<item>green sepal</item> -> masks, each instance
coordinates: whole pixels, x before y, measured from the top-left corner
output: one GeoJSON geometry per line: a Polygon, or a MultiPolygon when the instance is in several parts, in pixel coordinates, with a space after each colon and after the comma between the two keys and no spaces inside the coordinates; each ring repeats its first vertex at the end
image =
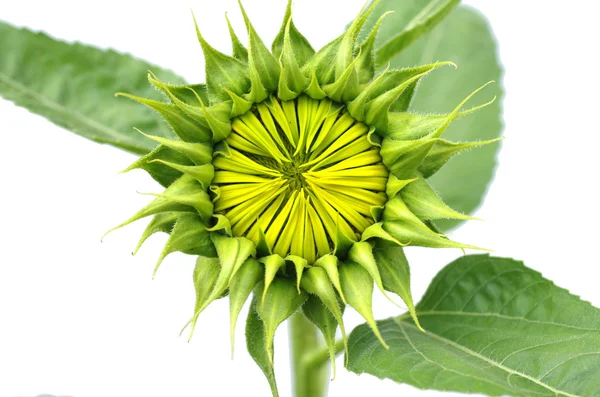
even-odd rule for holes
{"type": "MultiPolygon", "coordinates": [[[[279,325],[297,311],[307,298],[307,294],[303,291],[299,294],[293,281],[282,278],[275,278],[267,290],[262,303],[257,304],[256,309],[265,326],[266,346],[267,354],[272,365],[273,362],[273,340],[275,332],[279,325]]],[[[256,287],[255,294],[258,296],[263,296],[265,287],[263,282],[256,287]]]]}
{"type": "Polygon", "coordinates": [[[323,268],[327,274],[331,282],[339,294],[343,302],[346,303],[346,300],[341,285],[338,267],[338,257],[332,254],[328,254],[321,257],[316,260],[313,266],[323,268]]]}
{"type": "Polygon", "coordinates": [[[369,209],[372,217],[375,222],[378,222],[382,220],[383,210],[384,212],[384,206],[371,206],[369,209]]]}
{"type": "Polygon", "coordinates": [[[206,120],[210,127],[212,132],[212,142],[215,143],[219,142],[226,138],[230,134],[232,130],[230,118],[232,111],[232,105],[228,102],[224,102],[208,107],[201,103],[202,110],[206,119],[206,120]]]}
{"type": "Polygon", "coordinates": [[[272,254],[272,255],[265,257],[260,258],[259,261],[263,264],[265,269],[264,276],[264,283],[263,292],[260,303],[261,305],[265,303],[265,298],[270,286],[279,270],[280,269],[285,266],[285,260],[280,256],[276,254],[272,254]]]}
{"type": "Polygon", "coordinates": [[[313,323],[321,332],[329,351],[330,360],[333,369],[332,380],[336,377],[336,368],[335,357],[336,353],[335,340],[338,322],[334,316],[318,297],[314,295],[309,295],[302,307],[303,312],[307,319],[313,323]]]}
{"type": "Polygon", "coordinates": [[[205,84],[185,84],[177,85],[165,83],[162,83],[163,87],[158,87],[166,94],[167,98],[171,99],[169,93],[182,102],[192,106],[198,106],[198,98],[208,103],[209,101],[207,93],[207,89],[205,84]]]}
{"type": "Polygon", "coordinates": [[[381,239],[387,241],[393,242],[395,244],[402,246],[406,246],[410,243],[403,243],[399,241],[388,233],[388,232],[384,230],[383,226],[383,222],[378,222],[371,225],[364,230],[361,236],[361,241],[367,241],[374,238],[381,239]]]}
{"type": "Polygon", "coordinates": [[[136,255],[139,250],[145,241],[152,235],[159,232],[170,233],[174,226],[176,221],[181,214],[177,212],[168,212],[166,213],[162,213],[155,215],[145,229],[132,254],[132,255],[136,255]]]}
{"type": "Polygon", "coordinates": [[[153,279],[156,274],[162,262],[167,255],[178,251],[190,255],[197,255],[207,257],[216,257],[216,251],[211,241],[209,233],[206,229],[206,225],[198,215],[191,213],[182,213],[178,218],[170,234],[170,236],[159,257],[153,273],[153,279]]]}
{"type": "Polygon", "coordinates": [[[332,83],[335,79],[335,64],[336,56],[343,38],[343,34],[323,47],[312,57],[308,61],[301,69],[304,75],[308,75],[313,72],[316,76],[319,85],[324,85],[332,83]]]}
{"type": "Polygon", "coordinates": [[[221,285],[218,288],[223,290],[219,294],[226,289],[231,279],[248,257],[255,255],[255,251],[254,244],[249,240],[243,237],[229,237],[213,232],[211,234],[211,238],[216,249],[222,269],[222,274],[219,275],[220,280],[222,279],[221,285]]]}
{"type": "Polygon", "coordinates": [[[250,78],[247,72],[249,66],[237,59],[222,53],[214,48],[202,37],[194,16],[194,22],[198,39],[203,51],[205,59],[206,83],[208,95],[211,104],[228,100],[229,97],[224,88],[226,88],[240,96],[245,94],[250,89],[250,78]]]}
{"type": "Polygon", "coordinates": [[[156,136],[147,135],[140,131],[139,132],[148,138],[153,140],[171,149],[183,154],[197,165],[207,164],[206,163],[211,163],[213,155],[211,146],[203,143],[191,143],[178,140],[171,140],[156,136]]]}
{"type": "Polygon", "coordinates": [[[190,339],[191,339],[198,317],[203,308],[207,306],[219,296],[214,297],[212,293],[217,281],[220,270],[219,262],[217,258],[211,258],[200,256],[197,260],[193,275],[193,279],[196,295],[196,300],[195,304],[194,315],[182,330],[182,333],[188,325],[191,325],[190,339]]]}
{"type": "Polygon", "coordinates": [[[170,199],[168,197],[192,194],[202,191],[200,185],[190,177],[184,176],[178,179],[164,191],[163,195],[160,195],[149,204],[144,207],[130,218],[121,224],[109,230],[105,235],[105,236],[111,232],[140,219],[153,215],[166,212],[194,212],[195,208],[170,199]]]}
{"type": "MultiPolygon", "coordinates": [[[[393,103],[397,101],[405,90],[412,84],[439,67],[447,65],[455,65],[450,62],[439,62],[439,63],[395,71],[390,71],[386,72],[387,76],[381,79],[377,79],[372,83],[373,87],[368,87],[362,94],[372,99],[364,103],[362,114],[358,113],[357,116],[361,117],[360,121],[365,121],[368,125],[376,127],[377,131],[383,134],[388,130],[389,124],[388,114],[393,103]],[[364,113],[364,118],[360,116],[364,113]],[[403,82],[398,84],[399,80],[403,82]]],[[[356,101],[366,101],[359,96],[356,101]]]]}
{"type": "Polygon", "coordinates": [[[223,215],[219,214],[213,214],[213,218],[217,220],[214,222],[214,226],[207,228],[208,231],[218,233],[230,237],[232,236],[232,231],[231,224],[228,218],[223,215]]]}
{"type": "Polygon", "coordinates": [[[390,199],[389,199],[384,210],[383,219],[385,228],[387,222],[403,222],[412,225],[412,228],[417,228],[429,233],[432,233],[439,237],[445,237],[441,234],[433,233],[423,222],[423,220],[416,216],[407,206],[402,197],[399,195],[390,199]]]}
{"type": "Polygon", "coordinates": [[[388,181],[386,185],[386,194],[388,198],[392,198],[405,187],[412,182],[416,180],[415,178],[409,179],[405,179],[401,180],[391,173],[388,178],[388,181]]]}
{"type": "Polygon", "coordinates": [[[400,191],[400,195],[410,211],[422,220],[449,219],[457,219],[472,220],[476,218],[458,212],[447,206],[425,179],[419,177],[400,191]]]}
{"type": "Polygon", "coordinates": [[[269,351],[267,347],[266,329],[264,320],[259,315],[257,311],[257,302],[255,296],[250,306],[246,322],[246,328],[245,330],[247,349],[250,355],[261,369],[267,379],[270,386],[273,397],[279,396],[275,378],[273,361],[270,358],[269,351]]]}
{"type": "Polygon", "coordinates": [[[248,17],[240,1],[238,1],[245,23],[247,29],[249,41],[248,50],[249,58],[248,63],[251,82],[251,88],[250,99],[253,103],[257,103],[261,102],[268,97],[268,93],[277,92],[280,75],[280,68],[278,62],[265,45],[255,30],[248,17]]]}
{"type": "Polygon", "coordinates": [[[159,113],[168,123],[177,136],[184,141],[195,142],[205,142],[210,141],[211,131],[207,128],[202,126],[194,119],[187,114],[178,106],[174,104],[170,104],[139,97],[129,94],[119,93],[117,95],[129,98],[145,105],[159,113]]]}
{"type": "MultiPolygon", "coordinates": [[[[407,86],[398,99],[392,104],[390,108],[390,112],[406,112],[409,110],[412,99],[416,91],[417,84],[420,83],[418,79],[407,86]]],[[[388,124],[389,122],[389,116],[388,118],[388,124]]]]}
{"type": "Polygon", "coordinates": [[[232,49],[233,57],[244,63],[248,63],[248,51],[238,38],[231,24],[227,14],[224,15],[226,19],[231,40],[232,44],[232,49]]]}
{"type": "Polygon", "coordinates": [[[232,118],[243,115],[251,109],[253,104],[245,99],[226,89],[226,91],[230,97],[232,101],[232,105],[230,115],[231,119],[232,118]]]}
{"type": "Polygon", "coordinates": [[[231,158],[231,151],[229,146],[226,141],[221,141],[214,145],[214,147],[213,152],[215,156],[217,155],[221,155],[228,158],[231,158]]]}
{"type": "MultiPolygon", "coordinates": [[[[191,104],[185,102],[181,100],[171,92],[169,88],[163,82],[159,80],[157,76],[150,72],[148,74],[148,81],[157,88],[164,92],[172,102],[174,104],[184,113],[195,122],[205,127],[210,132],[210,127],[203,114],[200,107],[204,103],[198,94],[196,97],[196,101],[191,104]]],[[[190,91],[190,93],[195,94],[195,91],[190,91]]],[[[210,133],[208,141],[210,142],[210,133]]]]}
{"type": "Polygon", "coordinates": [[[466,245],[449,240],[442,234],[430,227],[426,221],[420,219],[408,209],[402,198],[398,196],[388,201],[384,213],[384,229],[395,238],[403,242],[408,242],[401,245],[412,245],[435,248],[458,248],[463,249],[467,248],[476,249],[481,249],[476,247],[466,245]]]}
{"type": "Polygon", "coordinates": [[[298,31],[293,22],[292,17],[292,9],[291,11],[292,0],[288,0],[286,10],[281,27],[272,44],[272,53],[276,59],[280,58],[283,51],[285,37],[288,23],[289,25],[289,33],[288,33],[291,43],[292,41],[296,60],[300,66],[304,65],[315,53],[315,51],[307,39],[298,31]]]}
{"type": "Polygon", "coordinates": [[[412,297],[410,282],[410,268],[402,247],[388,241],[377,239],[374,247],[373,252],[382,280],[385,289],[398,295],[405,303],[415,323],[419,329],[423,330],[419,322],[412,297]]]}
{"type": "Polygon", "coordinates": [[[294,99],[300,95],[291,89],[286,83],[284,75],[290,74],[286,72],[285,66],[281,65],[281,77],[279,81],[279,84],[277,92],[278,97],[283,101],[290,101],[294,99]]]}
{"type": "Polygon", "coordinates": [[[358,264],[364,268],[369,274],[379,289],[387,299],[395,305],[397,304],[389,297],[384,288],[375,258],[373,255],[373,247],[369,242],[361,241],[353,244],[348,253],[348,260],[358,264]]]}
{"type": "Polygon", "coordinates": [[[301,283],[305,269],[309,268],[307,260],[299,256],[295,255],[289,255],[284,259],[293,263],[296,273],[296,286],[299,294],[300,290],[301,283]]]}
{"type": "Polygon", "coordinates": [[[412,179],[418,167],[437,141],[437,139],[432,139],[424,138],[417,140],[395,140],[387,137],[383,139],[380,154],[382,161],[392,174],[401,180],[412,179]]]}
{"type": "Polygon", "coordinates": [[[383,136],[395,140],[413,140],[422,138],[429,135],[433,131],[437,130],[446,120],[449,114],[437,115],[431,115],[414,113],[400,112],[390,112],[388,116],[389,122],[387,131],[382,133],[383,136]]]}
{"type": "Polygon", "coordinates": [[[193,334],[196,320],[202,311],[207,307],[209,303],[221,296],[228,288],[233,277],[247,258],[255,254],[254,246],[250,240],[242,237],[227,237],[215,232],[211,232],[210,236],[217,252],[218,262],[220,265],[220,271],[211,293],[205,304],[197,307],[193,317],[191,334],[193,334]]]}
{"type": "Polygon", "coordinates": [[[290,37],[291,19],[289,19],[285,29],[283,49],[280,59],[281,67],[281,73],[278,88],[278,95],[282,101],[292,100],[306,90],[310,81],[311,80],[304,76],[300,69],[300,66],[296,58],[293,44],[290,37]]]}
{"type": "MultiPolygon", "coordinates": [[[[161,194],[149,193],[144,193],[144,194],[166,199],[166,200],[188,206],[194,208],[203,220],[208,223],[212,217],[213,211],[213,204],[207,192],[203,190],[200,184],[193,178],[193,182],[197,185],[197,189],[187,194],[172,194],[168,193],[168,190],[161,194]]],[[[189,177],[188,175],[184,175],[181,179],[185,177],[189,177]]]]}
{"type": "Polygon", "coordinates": [[[336,79],[333,83],[322,86],[322,90],[326,93],[328,97],[335,101],[342,103],[346,103],[355,99],[360,94],[360,88],[358,74],[355,67],[357,59],[355,59],[338,78],[336,75],[336,79]]]}
{"type": "Polygon", "coordinates": [[[319,84],[318,79],[314,70],[312,71],[311,72],[311,79],[309,84],[306,90],[305,91],[306,94],[312,98],[318,100],[325,98],[327,95],[321,88],[319,84]]]}
{"type": "Polygon", "coordinates": [[[475,95],[480,91],[495,81],[491,81],[486,83],[472,92],[462,101],[457,105],[453,111],[449,114],[444,122],[433,132],[428,135],[429,138],[440,138],[452,121],[460,117],[464,114],[467,114],[485,107],[489,105],[495,101],[496,97],[488,102],[481,105],[475,107],[466,111],[461,112],[462,107],[475,95]]]}
{"type": "Polygon", "coordinates": [[[390,126],[390,133],[383,139],[380,154],[386,167],[396,176],[400,179],[410,178],[418,167],[424,160],[434,145],[440,141],[440,137],[445,131],[452,121],[464,115],[480,109],[494,102],[495,98],[486,103],[465,111],[460,110],[473,96],[492,82],[488,82],[471,93],[449,114],[442,117],[436,116],[425,116],[408,118],[408,120],[415,122],[415,128],[408,128],[405,124],[404,127],[409,131],[401,133],[405,136],[417,135],[415,130],[422,134],[422,138],[411,138],[417,140],[406,140],[396,139],[399,125],[398,122],[402,118],[397,118],[390,126]]]}
{"type": "Polygon", "coordinates": [[[181,172],[182,173],[190,176],[197,180],[205,191],[209,187],[211,182],[214,177],[214,167],[212,164],[194,165],[196,166],[183,165],[174,163],[160,159],[156,159],[151,162],[158,162],[181,172]]]}
{"type": "Polygon", "coordinates": [[[451,158],[455,155],[469,149],[478,147],[494,143],[500,141],[502,138],[483,141],[463,142],[452,142],[442,139],[438,140],[418,167],[418,171],[422,174],[424,178],[428,178],[436,173],[451,158]]]}
{"type": "Polygon", "coordinates": [[[272,254],[272,251],[268,244],[265,233],[264,233],[262,229],[259,228],[258,233],[258,241],[256,244],[257,257],[263,257],[268,256],[272,254]]]}
{"type": "Polygon", "coordinates": [[[334,255],[341,259],[345,258],[351,246],[354,244],[355,240],[351,238],[345,234],[340,226],[340,216],[339,213],[335,221],[336,221],[336,239],[334,242],[334,255]]]}
{"type": "Polygon", "coordinates": [[[335,319],[340,327],[344,344],[344,348],[347,353],[348,348],[347,343],[347,336],[343,320],[344,304],[339,302],[338,298],[327,272],[323,268],[313,266],[306,270],[301,283],[302,288],[310,294],[316,295],[319,299],[327,308],[331,314],[335,319]]]}
{"type": "Polygon", "coordinates": [[[377,34],[380,26],[384,18],[394,11],[389,11],[384,13],[383,13],[373,27],[370,33],[365,40],[359,47],[359,54],[356,66],[360,84],[365,84],[372,80],[375,74],[376,67],[375,64],[375,46],[377,34]]]}
{"type": "Polygon", "coordinates": [[[356,61],[354,58],[354,54],[357,38],[362,28],[370,15],[379,2],[379,0],[374,0],[365,11],[366,5],[352,22],[342,37],[339,47],[336,54],[334,67],[336,80],[339,80],[346,72],[350,65],[356,61]]]}
{"type": "Polygon", "coordinates": [[[242,265],[238,271],[233,277],[230,284],[229,289],[230,315],[230,334],[232,357],[233,357],[235,341],[235,330],[238,317],[243,306],[253,290],[264,275],[264,269],[257,259],[252,258],[248,258],[242,265]]]}
{"type": "Polygon", "coordinates": [[[384,348],[388,349],[389,347],[383,339],[380,333],[373,316],[372,307],[373,280],[367,271],[360,265],[352,262],[348,262],[341,265],[339,269],[341,284],[348,304],[352,307],[364,318],[375,334],[384,348]]]}
{"type": "Polygon", "coordinates": [[[437,136],[440,136],[450,122],[475,112],[486,107],[495,101],[495,97],[486,103],[467,109],[461,110],[462,106],[474,95],[492,82],[489,82],[473,92],[455,108],[453,112],[449,114],[435,115],[402,112],[390,112],[388,115],[388,131],[378,131],[383,135],[390,138],[400,140],[412,140],[434,135],[437,131],[437,136]]]}
{"type": "Polygon", "coordinates": [[[164,145],[160,144],[149,153],[139,158],[128,167],[121,172],[123,173],[128,172],[134,169],[141,169],[145,171],[155,180],[164,187],[168,187],[183,174],[181,172],[155,161],[158,159],[165,160],[184,165],[192,165],[193,163],[188,157],[183,154],[164,145]]]}

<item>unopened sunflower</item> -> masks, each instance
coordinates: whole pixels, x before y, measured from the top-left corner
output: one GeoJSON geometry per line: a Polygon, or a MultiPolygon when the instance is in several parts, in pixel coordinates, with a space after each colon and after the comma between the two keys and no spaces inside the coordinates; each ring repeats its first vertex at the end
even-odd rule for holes
{"type": "Polygon", "coordinates": [[[122,226],[142,218],[153,216],[139,243],[158,231],[171,234],[155,269],[169,253],[178,251],[199,256],[193,276],[197,300],[190,323],[192,332],[202,311],[212,302],[228,294],[230,302],[232,344],[236,321],[244,303],[253,294],[249,321],[263,321],[266,356],[272,366],[272,341],[277,326],[300,309],[324,332],[332,358],[336,349],[328,323],[340,328],[345,345],[346,335],[342,317],[346,304],[360,312],[385,347],[373,317],[371,303],[373,288],[399,295],[418,324],[410,292],[407,269],[401,268],[397,257],[406,245],[439,248],[475,248],[449,239],[435,228],[435,219],[471,219],[447,207],[427,182],[452,156],[464,150],[494,141],[457,143],[441,138],[450,122],[481,107],[462,110],[470,95],[448,115],[425,115],[408,112],[411,98],[420,79],[438,68],[456,66],[449,61],[375,74],[374,44],[383,15],[362,43],[357,38],[377,2],[358,14],[346,32],[316,52],[293,24],[289,3],[282,26],[270,50],[262,42],[242,7],[249,41],[245,48],[230,27],[234,56],[224,54],[211,47],[196,29],[206,62],[206,84],[170,85],[151,73],[148,80],[164,93],[169,102],[163,103],[124,94],[158,111],[171,126],[175,135],[172,140],[148,135],[160,145],[127,169],[144,168],[167,188],[122,226]]]}

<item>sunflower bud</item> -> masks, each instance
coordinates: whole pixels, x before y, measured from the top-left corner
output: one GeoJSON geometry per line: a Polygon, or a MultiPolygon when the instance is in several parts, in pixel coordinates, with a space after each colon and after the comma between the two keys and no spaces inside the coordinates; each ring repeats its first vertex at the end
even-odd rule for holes
{"type": "Polygon", "coordinates": [[[408,112],[408,106],[418,81],[439,68],[455,66],[448,61],[375,74],[374,43],[383,15],[363,43],[356,42],[361,30],[378,1],[359,13],[346,32],[316,52],[292,22],[290,3],[271,51],[261,40],[240,4],[250,42],[245,49],[229,24],[233,48],[233,57],[219,52],[206,41],[197,26],[197,33],[206,62],[206,85],[172,86],[150,73],[148,80],[168,97],[166,104],[127,95],[159,112],[171,126],[176,137],[169,139],[150,136],[159,146],[127,169],[143,168],[166,188],[154,200],[121,226],[146,217],[153,217],[137,247],[155,232],[167,232],[170,236],[156,266],[156,270],[166,255],[176,251],[198,256],[194,277],[197,301],[190,323],[192,331],[201,312],[214,300],[229,293],[232,341],[237,318],[245,301],[254,293],[252,321],[261,321],[269,363],[272,367],[272,339],[279,324],[300,309],[322,330],[333,356],[335,327],[339,326],[345,341],[346,333],[341,315],[348,304],[362,315],[385,347],[374,319],[371,304],[373,289],[394,293],[404,301],[418,325],[410,292],[409,271],[401,249],[406,245],[439,248],[476,248],[450,240],[434,228],[436,219],[471,219],[449,208],[426,181],[454,155],[464,150],[493,142],[448,142],[441,137],[452,121],[480,108],[462,109],[478,89],[447,115],[428,115],[408,112]]]}

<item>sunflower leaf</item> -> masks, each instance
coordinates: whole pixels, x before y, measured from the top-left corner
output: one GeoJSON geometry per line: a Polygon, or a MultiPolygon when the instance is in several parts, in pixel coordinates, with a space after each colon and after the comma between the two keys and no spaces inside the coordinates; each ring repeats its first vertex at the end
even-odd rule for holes
{"type": "Polygon", "coordinates": [[[567,396],[590,397],[600,395],[600,355],[597,348],[600,344],[600,310],[557,286],[517,260],[480,255],[473,255],[460,258],[447,266],[435,278],[416,309],[420,322],[426,332],[419,331],[408,314],[377,323],[382,335],[390,345],[390,350],[384,349],[366,324],[357,327],[350,336],[348,369],[357,373],[366,373],[422,388],[467,393],[478,393],[494,396],[567,396]]]}
{"type": "Polygon", "coordinates": [[[69,43],[55,39],[41,32],[35,32],[0,22],[0,96],[46,118],[50,121],[81,136],[99,143],[105,143],[138,154],[146,154],[157,146],[155,142],[134,131],[132,127],[137,127],[150,134],[162,137],[172,137],[173,133],[156,112],[124,99],[114,99],[115,92],[128,92],[159,101],[162,97],[145,80],[147,70],[153,70],[167,80],[177,84],[183,83],[183,79],[173,73],[128,55],[111,50],[103,50],[79,43],[69,43]]]}

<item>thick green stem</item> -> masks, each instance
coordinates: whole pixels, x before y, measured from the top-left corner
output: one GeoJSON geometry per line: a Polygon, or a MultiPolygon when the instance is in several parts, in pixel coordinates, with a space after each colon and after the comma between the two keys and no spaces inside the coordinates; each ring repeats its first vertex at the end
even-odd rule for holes
{"type": "Polygon", "coordinates": [[[317,365],[311,360],[306,360],[322,348],[323,343],[320,339],[318,330],[310,321],[306,319],[302,313],[297,313],[290,318],[289,327],[289,331],[291,347],[291,364],[293,384],[293,397],[324,397],[327,395],[329,379],[329,366],[323,364],[317,365]]]}

